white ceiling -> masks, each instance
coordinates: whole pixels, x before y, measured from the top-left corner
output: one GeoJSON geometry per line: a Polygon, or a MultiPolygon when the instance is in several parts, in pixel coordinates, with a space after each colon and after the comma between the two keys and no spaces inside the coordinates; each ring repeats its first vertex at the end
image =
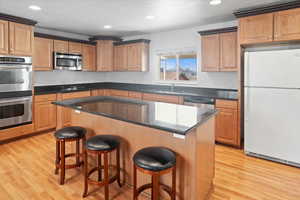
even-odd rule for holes
{"type": "Polygon", "coordinates": [[[110,35],[125,36],[182,28],[226,21],[234,19],[233,12],[238,9],[269,3],[278,2],[278,0],[223,0],[223,4],[216,6],[209,5],[209,0],[0,0],[0,12],[36,20],[39,27],[54,29],[63,31],[88,35],[110,35]],[[37,5],[41,7],[42,11],[33,11],[28,9],[28,5],[37,5]],[[152,15],[157,16],[152,20],[148,20],[144,18],[148,15],[152,15]],[[112,25],[113,28],[109,30],[104,30],[103,25],[112,25]]]}

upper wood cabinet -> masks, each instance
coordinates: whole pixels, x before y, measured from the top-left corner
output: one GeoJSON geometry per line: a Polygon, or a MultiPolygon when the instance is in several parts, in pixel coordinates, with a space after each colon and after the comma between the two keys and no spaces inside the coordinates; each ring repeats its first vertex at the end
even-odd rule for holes
{"type": "Polygon", "coordinates": [[[113,41],[111,40],[98,40],[97,43],[97,51],[96,49],[97,55],[97,71],[113,71],[113,58],[114,50],[113,41]]]}
{"type": "Polygon", "coordinates": [[[220,65],[220,35],[218,34],[214,34],[212,35],[202,36],[201,39],[201,43],[202,49],[201,47],[202,57],[202,71],[204,72],[219,71],[220,65]]]}
{"type": "Polygon", "coordinates": [[[202,56],[202,71],[207,72],[216,72],[237,71],[237,35],[236,28],[228,28],[229,32],[221,33],[217,33],[206,35],[202,35],[201,38],[202,50],[201,48],[202,56]]]}
{"type": "Polygon", "coordinates": [[[264,14],[255,16],[251,16],[242,18],[239,21],[239,30],[240,44],[264,43],[273,41],[273,13],[267,13],[269,14],[264,14]]]}
{"type": "Polygon", "coordinates": [[[82,54],[82,44],[77,42],[69,42],[69,53],[72,54],[82,54]]]}
{"type": "Polygon", "coordinates": [[[34,41],[33,32],[33,26],[25,25],[12,22],[9,22],[9,50],[10,54],[22,56],[32,56],[33,50],[33,39],[34,41]]]}
{"type": "Polygon", "coordinates": [[[296,9],[287,10],[274,13],[274,40],[277,41],[300,40],[300,8],[296,8],[296,9]]]}
{"type": "Polygon", "coordinates": [[[237,32],[232,32],[228,33],[224,33],[220,34],[220,71],[237,71],[237,32]]]}
{"type": "Polygon", "coordinates": [[[8,54],[9,52],[9,40],[8,42],[9,34],[8,21],[0,20],[0,53],[3,54],[8,54]]]}
{"type": "Polygon", "coordinates": [[[127,67],[128,71],[146,71],[148,70],[149,54],[149,44],[141,42],[142,43],[136,43],[127,45],[127,67]]]}
{"type": "Polygon", "coordinates": [[[127,50],[128,46],[126,45],[116,45],[118,46],[114,46],[114,71],[126,71],[128,70],[127,63],[127,50]]]}
{"type": "Polygon", "coordinates": [[[52,66],[53,60],[53,40],[44,38],[36,37],[35,36],[34,43],[33,64],[34,70],[53,70],[53,64],[52,66]]]}
{"type": "Polygon", "coordinates": [[[93,45],[83,44],[82,47],[83,65],[83,71],[96,71],[96,47],[93,45]]]}
{"type": "Polygon", "coordinates": [[[67,41],[58,40],[54,40],[54,52],[67,53],[69,53],[69,42],[67,41]]]}

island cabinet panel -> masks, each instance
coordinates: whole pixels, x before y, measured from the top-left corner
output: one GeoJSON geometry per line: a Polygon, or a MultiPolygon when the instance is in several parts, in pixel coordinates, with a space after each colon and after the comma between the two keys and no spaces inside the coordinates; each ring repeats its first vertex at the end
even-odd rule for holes
{"type": "Polygon", "coordinates": [[[77,42],[69,42],[69,53],[72,54],[82,54],[82,44],[77,42]]]}
{"type": "Polygon", "coordinates": [[[49,95],[43,95],[35,96],[34,99],[35,103],[34,104],[34,117],[35,131],[42,131],[55,128],[56,126],[56,114],[57,116],[56,110],[56,106],[51,103],[56,100],[56,94],[51,94],[49,95]]]}
{"type": "Polygon", "coordinates": [[[143,43],[133,43],[135,44],[131,44],[127,45],[127,67],[128,71],[148,71],[149,60],[149,44],[143,43]]]}
{"type": "Polygon", "coordinates": [[[156,94],[150,93],[143,93],[143,100],[154,101],[156,101],[168,103],[181,104],[181,98],[179,96],[163,95],[156,94]]]}
{"type": "Polygon", "coordinates": [[[34,39],[34,47],[33,60],[33,64],[34,70],[48,71],[53,70],[53,40],[44,38],[36,37],[34,39]]]}
{"type": "Polygon", "coordinates": [[[9,22],[9,46],[10,54],[21,56],[32,56],[33,50],[33,42],[34,38],[33,33],[33,26],[25,25],[12,22],[9,22]]]}
{"type": "Polygon", "coordinates": [[[68,53],[69,51],[69,42],[67,41],[58,40],[54,40],[54,50],[55,52],[64,53],[68,53]]]}
{"type": "Polygon", "coordinates": [[[224,33],[220,34],[220,71],[237,71],[237,32],[231,32],[227,33],[224,33]]]}
{"type": "Polygon", "coordinates": [[[240,44],[246,44],[263,43],[272,42],[273,40],[273,20],[274,14],[272,13],[267,13],[269,14],[264,14],[260,15],[245,17],[240,19],[239,22],[239,30],[240,44]]]}
{"type": "Polygon", "coordinates": [[[128,60],[127,53],[128,52],[127,50],[128,46],[126,45],[116,45],[118,46],[114,46],[114,71],[126,71],[128,70],[128,66],[127,61],[128,60]]]}
{"type": "Polygon", "coordinates": [[[83,71],[96,71],[96,47],[93,45],[91,45],[83,44],[82,47],[83,65],[83,71]]]}
{"type": "Polygon", "coordinates": [[[202,35],[201,40],[202,52],[201,50],[202,56],[202,71],[205,72],[215,72],[219,71],[220,67],[220,35],[218,34],[213,34],[215,35],[211,35],[203,36],[202,35]]]}
{"type": "Polygon", "coordinates": [[[236,146],[240,146],[240,137],[238,133],[238,114],[237,101],[217,100],[216,103],[216,108],[219,112],[216,118],[216,141],[222,143],[231,145],[236,146]]]}
{"type": "Polygon", "coordinates": [[[97,51],[96,49],[97,55],[97,71],[113,71],[113,58],[114,50],[113,41],[111,40],[100,40],[98,41],[97,42],[97,51]]]}
{"type": "Polygon", "coordinates": [[[274,40],[277,41],[300,40],[300,8],[296,8],[298,9],[293,9],[277,12],[274,15],[274,40]]]}
{"type": "Polygon", "coordinates": [[[9,54],[9,34],[8,21],[0,20],[0,53],[3,54],[9,54]]]}
{"type": "Polygon", "coordinates": [[[110,93],[111,96],[124,97],[128,97],[128,91],[122,90],[117,90],[112,89],[111,88],[110,93]]]}

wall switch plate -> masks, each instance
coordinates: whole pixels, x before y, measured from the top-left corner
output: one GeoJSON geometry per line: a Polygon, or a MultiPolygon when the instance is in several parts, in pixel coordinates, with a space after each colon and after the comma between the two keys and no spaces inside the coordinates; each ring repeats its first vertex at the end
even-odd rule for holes
{"type": "Polygon", "coordinates": [[[82,112],[78,110],[75,110],[75,114],[76,113],[80,114],[82,112]]]}

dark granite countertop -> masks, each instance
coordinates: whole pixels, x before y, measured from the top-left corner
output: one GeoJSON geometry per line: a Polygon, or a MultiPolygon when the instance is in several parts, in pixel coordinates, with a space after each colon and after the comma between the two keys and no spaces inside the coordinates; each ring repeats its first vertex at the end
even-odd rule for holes
{"type": "Polygon", "coordinates": [[[91,97],[52,102],[54,104],[97,115],[99,115],[111,118],[136,124],[166,131],[178,134],[185,135],[194,128],[199,126],[215,115],[217,111],[213,109],[203,108],[158,102],[136,100],[123,98],[99,96],[91,97]]]}
{"type": "Polygon", "coordinates": [[[194,87],[190,87],[176,86],[172,88],[171,86],[162,85],[138,84],[120,83],[102,82],[97,83],[89,83],[66,85],[62,85],[40,86],[35,86],[35,95],[49,94],[54,93],[66,93],[70,92],[91,90],[98,89],[112,89],[133,91],[149,93],[154,93],[158,94],[171,95],[183,96],[192,97],[205,97],[217,99],[236,100],[238,99],[238,94],[237,90],[227,89],[202,88],[194,87]]]}

